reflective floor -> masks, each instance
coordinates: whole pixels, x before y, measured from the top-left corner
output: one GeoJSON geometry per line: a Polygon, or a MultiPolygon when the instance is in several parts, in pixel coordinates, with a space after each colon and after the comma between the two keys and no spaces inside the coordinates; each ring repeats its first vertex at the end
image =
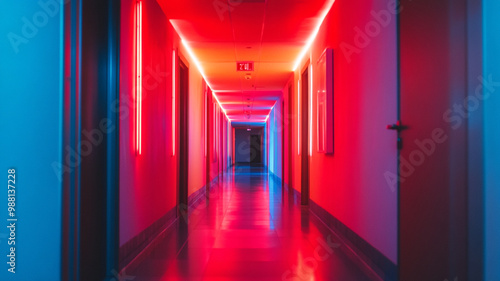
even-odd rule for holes
{"type": "Polygon", "coordinates": [[[140,281],[179,280],[303,280],[371,280],[340,250],[343,246],[335,241],[330,233],[321,222],[289,194],[282,194],[281,185],[270,177],[262,167],[238,166],[222,177],[210,193],[207,200],[198,205],[187,220],[181,218],[153,251],[137,268],[131,269],[123,279],[140,281]]]}

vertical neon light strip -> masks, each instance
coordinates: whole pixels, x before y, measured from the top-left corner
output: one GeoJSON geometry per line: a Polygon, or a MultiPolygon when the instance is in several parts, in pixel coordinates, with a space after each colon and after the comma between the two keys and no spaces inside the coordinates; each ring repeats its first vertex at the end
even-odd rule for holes
{"type": "Polygon", "coordinates": [[[138,0],[136,7],[136,19],[137,23],[136,38],[136,153],[141,156],[142,152],[142,2],[138,0]]]}
{"type": "Polygon", "coordinates": [[[309,155],[312,156],[312,145],[313,147],[312,140],[312,122],[313,116],[312,112],[313,106],[313,68],[312,63],[309,67],[310,71],[309,84],[310,84],[309,97],[309,155]]]}
{"type": "Polygon", "coordinates": [[[297,123],[297,133],[298,139],[297,137],[298,149],[298,155],[300,155],[301,146],[300,148],[301,142],[301,136],[300,125],[301,121],[300,103],[300,80],[298,80],[298,84],[297,99],[297,114],[298,118],[297,123]]]}
{"type": "Polygon", "coordinates": [[[216,106],[216,128],[215,132],[216,136],[216,153],[218,158],[218,162],[220,159],[220,153],[221,155],[220,146],[220,133],[221,127],[220,112],[219,107],[216,106]]]}
{"type": "Polygon", "coordinates": [[[208,144],[208,140],[207,125],[209,116],[208,113],[207,101],[208,99],[207,91],[208,85],[205,89],[204,96],[204,147],[205,157],[207,157],[208,144]]]}
{"type": "MultiPolygon", "coordinates": [[[[231,153],[230,151],[232,150],[231,147],[230,142],[229,142],[231,134],[230,131],[231,126],[231,122],[229,119],[227,122],[227,137],[226,141],[227,149],[227,155],[226,159],[229,160],[231,153]]],[[[229,161],[228,161],[226,166],[229,167],[229,161]]]]}
{"type": "Polygon", "coordinates": [[[173,72],[172,79],[172,156],[175,156],[176,144],[176,73],[177,63],[176,58],[177,58],[176,54],[176,50],[173,50],[172,61],[172,74],[173,72]]]}

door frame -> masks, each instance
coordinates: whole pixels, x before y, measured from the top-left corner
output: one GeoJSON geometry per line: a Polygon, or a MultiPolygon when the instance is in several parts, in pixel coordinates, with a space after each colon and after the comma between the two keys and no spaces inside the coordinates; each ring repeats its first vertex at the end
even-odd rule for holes
{"type": "Polygon", "coordinates": [[[178,92],[179,100],[179,106],[180,110],[178,110],[177,127],[179,131],[178,137],[179,139],[179,156],[177,160],[178,168],[177,191],[177,205],[178,215],[187,218],[188,210],[188,173],[189,151],[189,102],[188,104],[189,96],[189,65],[185,59],[179,54],[178,59],[178,64],[177,66],[179,74],[177,78],[179,87],[175,90],[178,92]]]}
{"type": "Polygon", "coordinates": [[[286,187],[285,186],[285,101],[283,97],[281,104],[281,127],[282,133],[281,131],[282,136],[281,147],[281,157],[282,155],[281,164],[281,176],[282,188],[286,187]]]}
{"type": "Polygon", "coordinates": [[[224,173],[224,147],[223,143],[224,135],[224,125],[225,121],[224,114],[222,110],[220,110],[219,113],[219,144],[218,142],[219,148],[219,175],[222,173],[224,173]]]}
{"type": "Polygon", "coordinates": [[[310,63],[307,62],[301,72],[300,76],[301,84],[301,88],[300,90],[301,94],[300,101],[302,105],[301,108],[301,117],[299,121],[301,124],[301,205],[309,205],[309,187],[309,142],[309,98],[310,95],[309,90],[309,75],[310,71],[309,67],[310,63]]]}
{"type": "MultiPolygon", "coordinates": [[[[84,52],[81,39],[84,23],[82,19],[84,16],[82,2],[78,0],[67,4],[63,7],[64,31],[64,69],[65,77],[63,99],[68,106],[63,109],[64,122],[61,139],[63,146],[77,152],[82,141],[82,120],[86,117],[82,111],[82,66],[81,62],[84,52]]],[[[104,231],[98,235],[106,245],[101,246],[105,252],[99,254],[103,255],[105,261],[104,272],[91,273],[98,278],[112,280],[119,269],[119,178],[120,152],[119,130],[115,129],[107,131],[105,138],[106,154],[101,157],[105,159],[105,175],[102,182],[105,186],[106,197],[98,207],[101,216],[105,222],[104,231]]],[[[82,231],[82,216],[87,215],[82,210],[82,199],[81,192],[86,189],[81,180],[83,168],[79,165],[70,172],[63,173],[62,207],[63,213],[61,238],[62,242],[61,255],[61,280],[81,280],[82,247],[86,247],[81,243],[82,231]]],[[[115,128],[119,128],[120,124],[119,112],[120,98],[120,29],[121,1],[108,1],[102,5],[107,7],[106,21],[107,39],[99,42],[107,47],[104,56],[100,61],[106,64],[106,77],[100,77],[99,84],[107,90],[102,95],[102,101],[106,102],[100,115],[106,117],[109,124],[113,124],[115,128]]],[[[63,157],[71,156],[69,150],[65,149],[62,153],[63,157]]],[[[93,202],[86,202],[87,206],[93,202]]]]}
{"type": "Polygon", "coordinates": [[[258,138],[258,153],[259,153],[257,157],[258,157],[259,161],[257,162],[253,162],[255,161],[254,159],[256,158],[252,158],[250,154],[250,164],[263,164],[263,135],[261,134],[251,134],[250,137],[250,151],[254,150],[251,148],[257,148],[253,145],[256,143],[252,140],[256,137],[258,138]]]}
{"type": "Polygon", "coordinates": [[[210,188],[211,178],[211,162],[212,145],[210,133],[210,129],[212,125],[212,119],[211,121],[212,111],[212,107],[211,90],[205,82],[205,90],[204,88],[205,94],[204,98],[205,106],[205,167],[205,181],[206,187],[207,194],[210,188]]]}
{"type": "MultiPolygon", "coordinates": [[[[288,165],[288,186],[289,188],[293,186],[293,176],[292,178],[293,172],[293,167],[292,160],[294,155],[293,152],[293,140],[292,136],[293,128],[293,122],[288,121],[288,160],[289,158],[288,165]]],[[[288,106],[287,121],[291,115],[293,111],[293,82],[289,83],[288,92],[288,106]]],[[[294,81],[293,77],[292,81],[294,81]]]]}

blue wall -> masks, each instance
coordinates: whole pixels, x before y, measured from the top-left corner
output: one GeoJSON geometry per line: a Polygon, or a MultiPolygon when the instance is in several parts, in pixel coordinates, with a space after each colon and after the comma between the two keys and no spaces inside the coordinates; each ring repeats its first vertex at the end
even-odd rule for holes
{"type": "MultiPolygon", "coordinates": [[[[2,1],[2,8],[0,14],[0,51],[1,55],[0,72],[0,133],[0,174],[2,179],[0,187],[0,280],[47,280],[56,281],[60,279],[61,227],[61,191],[62,185],[52,167],[52,162],[61,162],[62,94],[62,50],[61,46],[62,34],[62,15],[60,6],[46,7],[46,10],[35,1],[2,1]],[[17,211],[16,244],[16,275],[7,271],[7,254],[8,246],[5,237],[7,233],[7,171],[10,167],[16,169],[17,211]]],[[[43,4],[50,1],[42,0],[43,4]]]]}
{"type": "Polygon", "coordinates": [[[277,101],[270,114],[268,119],[269,125],[269,170],[277,176],[281,178],[282,176],[282,134],[284,129],[282,122],[282,105],[281,100],[277,101]]]}
{"type": "Polygon", "coordinates": [[[500,56],[499,52],[500,46],[500,24],[498,20],[498,15],[500,15],[500,2],[497,0],[484,0],[483,12],[484,18],[484,40],[483,44],[484,48],[484,68],[483,75],[486,79],[491,75],[494,82],[489,89],[485,86],[483,89],[485,95],[489,95],[489,98],[485,99],[484,134],[485,141],[484,148],[485,170],[485,280],[500,280],[500,172],[500,124],[500,78],[500,56]]]}

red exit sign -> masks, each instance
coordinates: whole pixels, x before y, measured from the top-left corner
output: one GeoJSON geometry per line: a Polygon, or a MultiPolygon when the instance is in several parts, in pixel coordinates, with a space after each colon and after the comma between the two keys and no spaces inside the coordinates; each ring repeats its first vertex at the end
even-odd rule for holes
{"type": "Polygon", "coordinates": [[[237,62],[237,71],[254,71],[254,63],[252,62],[237,62]]]}

